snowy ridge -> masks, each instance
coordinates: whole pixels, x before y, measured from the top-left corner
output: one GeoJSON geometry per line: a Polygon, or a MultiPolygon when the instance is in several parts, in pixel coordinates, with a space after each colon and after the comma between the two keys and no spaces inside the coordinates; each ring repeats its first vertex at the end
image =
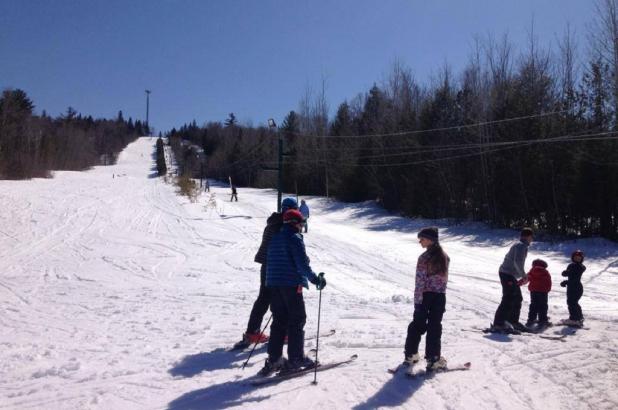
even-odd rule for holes
{"type": "MultiPolygon", "coordinates": [[[[322,198],[307,198],[313,216],[305,241],[313,269],[326,272],[328,284],[322,295],[322,329],[337,328],[335,336],[320,340],[320,360],[337,361],[358,353],[359,359],[351,365],[319,373],[317,387],[302,378],[254,390],[247,382],[266,357],[265,347],[258,348],[244,372],[240,368],[249,353],[224,351],[240,339],[259,285],[259,266],[253,260],[265,222],[275,205],[275,191],[239,188],[239,202],[229,203],[229,187],[215,186],[191,204],[153,174],[154,139],[142,138],[128,146],[115,166],[98,167],[86,172],[57,172],[52,180],[0,181],[0,384],[0,409],[215,409],[235,407],[251,409],[298,408],[343,409],[405,408],[424,409],[618,409],[618,245],[598,239],[553,243],[532,243],[526,267],[538,256],[547,260],[553,281],[548,310],[554,322],[567,316],[565,289],[558,287],[572,249],[581,247],[587,254],[582,305],[589,330],[579,330],[562,342],[534,337],[514,337],[460,331],[464,327],[487,327],[501,298],[497,269],[514,234],[505,230],[489,230],[481,224],[454,225],[446,221],[410,220],[391,215],[370,203],[344,204],[322,198]],[[428,224],[439,225],[442,244],[452,260],[443,327],[443,355],[452,363],[471,361],[474,367],[467,372],[446,373],[434,379],[407,380],[384,372],[401,360],[407,326],[413,311],[414,266],[421,249],[415,236],[419,228],[428,224]]],[[[318,294],[313,288],[306,292],[307,333],[315,332],[318,294]]],[[[527,315],[529,296],[525,288],[522,315],[527,315]]],[[[564,331],[554,327],[549,333],[564,331]]]]}

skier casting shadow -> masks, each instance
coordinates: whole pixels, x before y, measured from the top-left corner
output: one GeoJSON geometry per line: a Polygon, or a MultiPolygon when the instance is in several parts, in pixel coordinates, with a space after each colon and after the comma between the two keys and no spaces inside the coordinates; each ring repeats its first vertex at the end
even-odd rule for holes
{"type": "MultiPolygon", "coordinates": [[[[249,351],[230,351],[220,348],[209,352],[203,352],[183,357],[181,361],[177,362],[168,372],[172,377],[182,377],[186,378],[195,376],[205,371],[212,371],[222,369],[239,368],[249,354],[249,351]]],[[[256,353],[265,350],[265,345],[257,348],[256,353]]]]}

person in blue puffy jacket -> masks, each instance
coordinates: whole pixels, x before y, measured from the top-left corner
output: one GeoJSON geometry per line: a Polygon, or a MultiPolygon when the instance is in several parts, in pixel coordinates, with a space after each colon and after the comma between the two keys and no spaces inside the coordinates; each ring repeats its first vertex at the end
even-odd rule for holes
{"type": "Polygon", "coordinates": [[[289,197],[284,199],[281,204],[281,208],[282,212],[273,212],[267,220],[267,224],[263,231],[262,240],[259,248],[253,260],[261,265],[260,272],[260,286],[258,296],[254,303],[247,326],[246,332],[244,333],[240,342],[236,343],[234,347],[237,349],[245,348],[254,343],[264,343],[268,341],[268,336],[261,332],[261,326],[264,316],[268,310],[270,305],[270,297],[269,292],[266,286],[266,273],[267,251],[270,241],[274,235],[280,231],[283,224],[283,213],[289,209],[298,209],[297,202],[294,198],[289,197]]]}
{"type": "Polygon", "coordinates": [[[302,292],[303,287],[308,289],[308,282],[315,284],[320,291],[326,284],[322,273],[316,275],[311,268],[305,249],[302,235],[300,231],[303,225],[303,216],[298,210],[292,209],[283,213],[283,226],[280,232],[274,235],[268,246],[267,259],[266,285],[270,293],[271,299],[270,303],[273,321],[268,346],[268,357],[264,366],[258,374],[265,376],[279,370],[284,373],[315,367],[315,362],[304,355],[304,327],[306,320],[305,307],[302,292]],[[287,333],[288,339],[288,360],[283,359],[282,355],[284,340],[287,333]]]}

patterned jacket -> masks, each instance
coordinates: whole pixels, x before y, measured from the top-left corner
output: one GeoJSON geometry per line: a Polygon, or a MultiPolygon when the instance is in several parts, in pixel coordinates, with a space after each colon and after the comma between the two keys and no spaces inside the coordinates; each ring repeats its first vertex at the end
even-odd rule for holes
{"type": "Polygon", "coordinates": [[[450,263],[450,260],[447,255],[447,264],[445,272],[440,272],[430,275],[428,271],[429,251],[426,251],[420,255],[417,262],[415,283],[414,302],[416,304],[422,304],[424,291],[425,292],[446,293],[448,278],[448,267],[450,263]]]}
{"type": "Polygon", "coordinates": [[[268,247],[267,257],[266,286],[270,287],[277,286],[296,286],[301,285],[308,288],[308,282],[317,283],[317,276],[312,270],[309,264],[309,259],[306,254],[303,237],[294,227],[284,224],[280,232],[274,235],[268,247]]]}
{"type": "Polygon", "coordinates": [[[283,224],[283,218],[281,213],[273,212],[267,220],[267,224],[263,231],[262,240],[261,244],[256,255],[255,256],[254,261],[263,265],[266,264],[267,258],[267,251],[270,241],[274,235],[280,231],[283,224]]]}

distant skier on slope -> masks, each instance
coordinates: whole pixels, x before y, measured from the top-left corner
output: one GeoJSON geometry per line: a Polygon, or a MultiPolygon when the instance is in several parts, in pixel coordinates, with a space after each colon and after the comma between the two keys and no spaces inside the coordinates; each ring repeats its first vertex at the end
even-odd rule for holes
{"type": "Polygon", "coordinates": [[[584,254],[581,250],[577,250],[572,253],[571,257],[572,263],[569,264],[566,270],[562,272],[562,276],[569,278],[561,282],[561,287],[567,287],[567,302],[569,313],[569,319],[565,319],[561,323],[572,326],[583,326],[584,319],[581,307],[578,302],[583,294],[583,286],[581,282],[581,277],[586,268],[583,264],[584,254]]]}
{"type": "Polygon", "coordinates": [[[425,358],[427,362],[427,372],[446,368],[446,360],[441,355],[441,341],[442,327],[441,322],[445,309],[446,299],[445,295],[448,279],[449,258],[440,245],[437,228],[433,227],[422,228],[418,235],[420,244],[426,251],[420,255],[417,262],[414,297],[414,308],[413,319],[408,328],[405,346],[405,357],[404,364],[410,367],[407,371],[411,373],[413,365],[421,360],[418,352],[421,336],[427,331],[425,353],[425,358]]]}
{"type": "Polygon", "coordinates": [[[527,279],[527,275],[524,269],[525,261],[529,246],[533,240],[533,232],[531,228],[524,228],[520,233],[520,241],[512,246],[506,255],[502,264],[499,269],[499,275],[502,288],[502,300],[495,313],[493,325],[493,329],[497,331],[509,331],[511,326],[518,331],[526,331],[528,330],[519,320],[522,303],[523,299],[520,287],[527,279]]]}
{"type": "Polygon", "coordinates": [[[309,208],[305,201],[306,200],[301,200],[301,204],[299,210],[303,216],[304,220],[304,232],[307,233],[308,231],[308,220],[310,216],[310,213],[309,208]]]}
{"type": "Polygon", "coordinates": [[[538,330],[551,325],[548,318],[548,294],[551,289],[552,282],[550,273],[547,270],[547,263],[541,259],[535,259],[532,263],[532,268],[527,275],[529,282],[528,288],[530,292],[530,304],[528,318],[525,327],[531,328],[538,319],[538,330]]]}
{"type": "Polygon", "coordinates": [[[298,210],[290,209],[283,214],[284,224],[280,232],[273,237],[268,247],[267,260],[266,284],[270,293],[273,318],[270,338],[268,344],[268,356],[264,366],[258,374],[264,377],[280,369],[283,374],[315,367],[316,363],[304,355],[304,327],[306,320],[305,307],[302,292],[303,287],[308,288],[308,281],[316,285],[319,290],[327,286],[323,274],[317,275],[312,271],[306,253],[301,230],[303,222],[302,214],[298,210]],[[284,360],[282,356],[284,340],[287,332],[288,338],[288,361],[284,360]]]}
{"type": "Polygon", "coordinates": [[[236,201],[238,201],[237,189],[235,185],[232,185],[231,188],[232,194],[231,192],[231,197],[230,201],[232,202],[235,198],[236,201]]]}
{"type": "Polygon", "coordinates": [[[273,236],[280,231],[283,225],[283,213],[290,209],[297,209],[297,203],[295,199],[291,198],[285,198],[281,204],[282,213],[274,212],[268,217],[266,225],[263,231],[262,240],[259,248],[253,260],[261,265],[260,272],[260,286],[258,296],[254,303],[248,323],[246,332],[243,335],[241,342],[237,343],[236,347],[245,347],[255,343],[263,343],[268,341],[268,337],[260,332],[263,318],[270,305],[270,295],[266,283],[267,255],[268,246],[273,236]]]}

